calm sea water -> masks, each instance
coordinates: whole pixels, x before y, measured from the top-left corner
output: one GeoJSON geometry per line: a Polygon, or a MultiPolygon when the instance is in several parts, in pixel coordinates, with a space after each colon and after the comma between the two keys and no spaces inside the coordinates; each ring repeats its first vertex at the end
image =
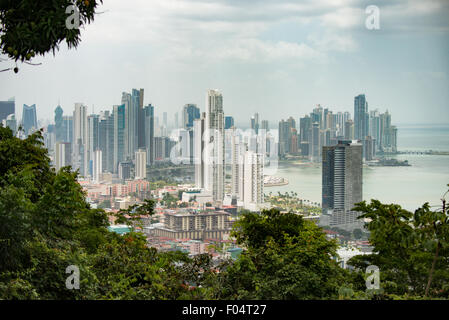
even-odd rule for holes
{"type": "MultiPolygon", "coordinates": [[[[363,194],[364,200],[377,199],[385,203],[397,203],[409,210],[415,210],[427,201],[432,205],[441,205],[440,198],[448,188],[449,180],[449,156],[419,155],[398,155],[397,160],[408,160],[411,165],[410,167],[365,167],[363,173],[363,194]]],[[[301,198],[321,203],[321,166],[312,164],[290,163],[280,163],[276,176],[286,177],[291,182],[287,186],[265,188],[265,193],[274,192],[272,193],[291,191],[297,192],[301,198]]],[[[398,126],[398,149],[418,151],[429,150],[449,151],[449,126],[409,125],[411,126],[398,126]]]]}

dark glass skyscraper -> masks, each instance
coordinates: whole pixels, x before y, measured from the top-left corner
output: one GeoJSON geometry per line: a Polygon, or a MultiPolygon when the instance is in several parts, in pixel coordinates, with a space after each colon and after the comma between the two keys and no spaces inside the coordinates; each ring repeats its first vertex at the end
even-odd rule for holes
{"type": "Polygon", "coordinates": [[[98,147],[102,152],[102,167],[104,171],[109,172],[114,172],[114,164],[113,160],[114,154],[114,126],[113,115],[109,111],[105,111],[100,114],[99,129],[99,134],[98,147]]]}
{"type": "Polygon", "coordinates": [[[323,213],[332,212],[335,218],[333,224],[345,224],[355,222],[356,215],[352,214],[352,210],[357,203],[362,201],[362,144],[349,141],[340,141],[336,146],[327,146],[323,147],[322,162],[322,203],[323,213]]]}
{"type": "Polygon", "coordinates": [[[121,104],[123,105],[113,107],[114,127],[114,155],[113,159],[114,163],[114,173],[118,173],[118,164],[124,160],[125,148],[125,140],[126,118],[126,111],[125,104],[121,104]]]}
{"type": "Polygon", "coordinates": [[[364,141],[365,137],[369,135],[369,121],[368,104],[364,94],[360,94],[354,98],[354,138],[358,140],[364,141]]]}
{"type": "Polygon", "coordinates": [[[63,109],[58,105],[55,110],[55,115],[54,119],[55,123],[55,142],[65,142],[64,137],[63,118],[63,109]]]}
{"type": "Polygon", "coordinates": [[[27,136],[33,132],[33,130],[37,130],[37,122],[36,109],[36,105],[34,104],[30,106],[29,106],[25,104],[23,106],[22,121],[22,125],[26,136],[27,136]]]}
{"type": "Polygon", "coordinates": [[[8,115],[13,114],[15,114],[15,101],[12,99],[8,101],[0,101],[0,123],[8,117],[8,115]]]}
{"type": "Polygon", "coordinates": [[[200,109],[194,104],[186,104],[183,109],[183,125],[185,129],[193,128],[194,120],[200,118],[200,109]]]}
{"type": "Polygon", "coordinates": [[[225,116],[225,129],[229,129],[233,127],[234,125],[234,118],[231,116],[225,116]]]}
{"type": "Polygon", "coordinates": [[[312,120],[307,114],[304,118],[300,118],[300,122],[299,120],[300,126],[300,141],[302,142],[309,141],[309,137],[312,126],[312,120]]]}

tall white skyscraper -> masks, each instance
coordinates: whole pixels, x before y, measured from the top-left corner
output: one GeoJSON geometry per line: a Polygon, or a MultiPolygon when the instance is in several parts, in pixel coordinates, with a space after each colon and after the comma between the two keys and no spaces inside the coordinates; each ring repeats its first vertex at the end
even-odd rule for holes
{"type": "Polygon", "coordinates": [[[204,180],[205,174],[205,161],[203,155],[204,149],[206,144],[205,142],[206,116],[203,112],[199,119],[195,119],[193,122],[194,132],[193,130],[194,150],[194,158],[193,158],[195,170],[195,184],[197,188],[204,188],[205,186],[204,180]]]}
{"type": "Polygon", "coordinates": [[[243,170],[242,172],[243,164],[243,154],[246,152],[247,146],[246,144],[242,142],[241,136],[237,135],[235,129],[232,129],[233,132],[231,146],[232,144],[231,167],[231,175],[232,179],[231,188],[231,192],[232,196],[237,198],[238,200],[243,201],[242,197],[243,175],[243,170]]]}
{"type": "Polygon", "coordinates": [[[70,151],[71,153],[71,148],[70,143],[66,142],[56,142],[55,147],[55,158],[54,162],[56,171],[59,171],[62,167],[71,165],[71,156],[70,151]]]}
{"type": "Polygon", "coordinates": [[[147,165],[146,156],[146,150],[142,149],[139,149],[135,154],[135,178],[136,180],[145,179],[146,177],[146,163],[147,165]]]}
{"type": "Polygon", "coordinates": [[[81,103],[76,103],[74,112],[73,117],[73,139],[74,143],[73,154],[73,169],[80,169],[80,176],[87,176],[88,170],[88,161],[87,142],[88,136],[87,113],[87,107],[81,103]]]}
{"type": "Polygon", "coordinates": [[[205,177],[205,189],[212,193],[213,199],[215,201],[223,201],[224,197],[225,167],[225,155],[224,132],[224,123],[223,100],[222,94],[217,90],[208,90],[206,97],[206,126],[207,145],[203,154],[206,158],[205,177]]]}
{"type": "Polygon", "coordinates": [[[243,198],[244,208],[250,210],[256,211],[260,210],[260,206],[264,204],[264,176],[263,171],[264,155],[250,151],[246,151],[244,155],[243,170],[243,198]]]}
{"type": "Polygon", "coordinates": [[[99,183],[101,179],[102,169],[102,151],[98,149],[94,151],[93,156],[93,162],[92,179],[94,183],[99,183]]]}

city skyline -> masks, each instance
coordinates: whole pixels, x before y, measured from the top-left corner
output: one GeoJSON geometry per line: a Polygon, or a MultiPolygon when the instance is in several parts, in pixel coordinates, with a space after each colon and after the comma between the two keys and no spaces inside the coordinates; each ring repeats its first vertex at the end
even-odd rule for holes
{"type": "Polygon", "coordinates": [[[449,60],[447,54],[449,47],[448,3],[444,1],[428,1],[425,5],[419,1],[382,1],[377,4],[380,11],[380,30],[367,30],[365,25],[367,1],[305,1],[300,5],[294,1],[259,1],[255,3],[218,1],[209,3],[194,1],[134,1],[132,6],[112,0],[100,7],[103,13],[82,32],[83,39],[77,51],[68,51],[63,45],[55,57],[36,57],[36,63],[42,62],[41,66],[20,65],[20,74],[3,73],[0,100],[6,100],[15,95],[17,105],[36,105],[42,119],[53,119],[53,109],[60,103],[66,114],[74,103],[81,102],[88,104],[88,111],[111,108],[119,98],[110,92],[122,92],[124,88],[135,87],[147,89],[146,101],[170,113],[180,110],[185,103],[192,103],[204,110],[203,93],[205,88],[219,88],[228,97],[228,114],[241,114],[244,119],[257,112],[264,113],[270,118],[300,115],[316,104],[328,106],[338,111],[350,109],[353,96],[363,92],[370,97],[370,108],[388,109],[393,113],[401,115],[397,124],[420,123],[439,123],[449,116],[449,93],[446,89],[449,85],[449,60]]]}

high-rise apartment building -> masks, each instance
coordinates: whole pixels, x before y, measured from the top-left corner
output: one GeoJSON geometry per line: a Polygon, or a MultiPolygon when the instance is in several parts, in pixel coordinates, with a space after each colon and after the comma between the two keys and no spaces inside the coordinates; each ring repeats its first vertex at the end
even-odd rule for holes
{"type": "Polygon", "coordinates": [[[354,138],[354,124],[352,120],[348,120],[345,122],[345,126],[344,135],[345,140],[353,140],[354,138]]]}
{"type": "Polygon", "coordinates": [[[17,125],[17,121],[15,117],[15,114],[9,114],[6,119],[3,120],[2,123],[4,127],[7,127],[11,129],[13,133],[13,135],[16,135],[17,133],[17,129],[18,129],[17,125]]]}
{"type": "Polygon", "coordinates": [[[103,160],[102,155],[102,151],[98,149],[96,150],[95,150],[93,154],[92,167],[93,167],[92,172],[92,181],[95,183],[100,183],[101,177],[103,171],[102,164],[103,160]]]}
{"type": "Polygon", "coordinates": [[[136,101],[136,103],[138,99],[137,116],[137,143],[136,147],[137,149],[146,148],[145,135],[145,119],[144,98],[144,89],[140,89],[138,92],[136,89],[133,89],[133,93],[135,97],[136,101]]]}
{"type": "Polygon", "coordinates": [[[37,120],[36,109],[36,105],[34,104],[30,106],[29,106],[25,104],[23,105],[22,120],[22,126],[26,137],[27,136],[31,134],[38,129],[37,120]]]}
{"type": "Polygon", "coordinates": [[[302,142],[308,142],[309,140],[309,136],[311,131],[312,125],[312,120],[310,116],[306,115],[305,117],[301,118],[300,117],[299,124],[300,124],[299,131],[299,140],[302,142]]]}
{"type": "Polygon", "coordinates": [[[258,134],[260,125],[259,120],[259,115],[260,114],[256,113],[251,117],[250,125],[251,123],[251,129],[255,132],[256,136],[258,134]]]}
{"type": "Polygon", "coordinates": [[[264,175],[263,171],[264,165],[264,155],[259,153],[255,153],[251,151],[247,151],[244,153],[243,170],[243,188],[239,191],[243,193],[241,196],[243,198],[244,208],[254,211],[258,211],[264,203],[264,175]]]}
{"type": "Polygon", "coordinates": [[[114,135],[114,146],[113,148],[114,152],[113,161],[114,169],[114,173],[118,173],[118,167],[119,163],[125,160],[124,156],[126,147],[125,137],[126,127],[126,108],[125,104],[119,106],[117,105],[113,106],[113,115],[114,127],[113,131],[114,135]]]}
{"type": "Polygon", "coordinates": [[[110,113],[110,111],[104,111],[100,113],[99,128],[99,132],[98,147],[102,152],[102,166],[103,170],[110,173],[114,173],[114,121],[113,114],[110,113]]]}
{"type": "Polygon", "coordinates": [[[317,122],[313,122],[309,137],[309,150],[310,158],[312,162],[319,162],[321,158],[321,145],[322,147],[321,135],[320,124],[317,122]]]}
{"type": "Polygon", "coordinates": [[[136,152],[135,157],[135,179],[138,180],[145,179],[146,177],[146,166],[147,162],[146,157],[146,150],[144,149],[140,149],[136,152]]]}
{"type": "Polygon", "coordinates": [[[149,165],[153,165],[154,163],[155,158],[154,149],[155,149],[154,144],[154,138],[155,136],[154,132],[155,128],[154,117],[154,108],[155,107],[150,104],[144,108],[145,112],[145,144],[147,155],[147,164],[149,165]]]}
{"type": "Polygon", "coordinates": [[[88,131],[87,148],[88,156],[87,156],[89,164],[89,173],[92,177],[93,175],[93,169],[94,155],[95,151],[99,149],[99,115],[95,114],[92,114],[87,117],[88,131]]]}
{"type": "Polygon", "coordinates": [[[0,101],[0,122],[1,122],[7,118],[9,114],[15,114],[15,100],[16,99],[12,98],[7,101],[0,101]]]}
{"type": "Polygon", "coordinates": [[[205,174],[206,162],[203,156],[205,150],[206,144],[206,138],[205,134],[206,128],[206,115],[204,112],[199,119],[194,120],[193,138],[194,142],[194,157],[195,179],[195,184],[197,188],[205,189],[205,174]]]}
{"type": "Polygon", "coordinates": [[[363,183],[362,178],[362,143],[355,141],[340,141],[336,146],[331,146],[323,147],[322,172],[322,207],[324,213],[329,213],[332,215],[331,224],[335,225],[340,224],[350,224],[356,221],[357,214],[352,211],[356,203],[362,202],[362,187],[363,183]]]}
{"type": "Polygon", "coordinates": [[[88,173],[88,154],[87,145],[88,135],[87,112],[87,107],[81,103],[75,103],[75,109],[73,115],[73,139],[74,143],[73,150],[73,156],[72,158],[74,170],[79,169],[80,171],[80,175],[86,177],[88,173]]]}
{"type": "Polygon", "coordinates": [[[268,132],[269,130],[269,121],[267,120],[262,120],[261,123],[261,129],[264,130],[266,131],[264,132],[268,132]]]}
{"type": "Polygon", "coordinates": [[[206,135],[208,144],[203,155],[206,157],[205,174],[205,190],[211,193],[214,201],[223,201],[224,197],[225,167],[224,121],[223,102],[223,95],[217,90],[208,90],[206,97],[206,135]]]}
{"type": "Polygon", "coordinates": [[[197,106],[196,104],[185,104],[183,108],[183,112],[182,116],[183,126],[186,129],[193,128],[194,123],[194,119],[195,120],[200,118],[200,110],[197,106]]]}
{"type": "Polygon", "coordinates": [[[364,94],[360,94],[354,98],[354,138],[358,140],[364,141],[365,137],[369,135],[369,121],[368,104],[364,94]]]}
{"type": "Polygon", "coordinates": [[[61,106],[59,105],[58,105],[55,110],[55,115],[54,119],[55,123],[55,141],[58,142],[63,142],[65,141],[64,137],[63,118],[63,110],[61,106]]]}
{"type": "Polygon", "coordinates": [[[66,142],[56,142],[55,147],[55,153],[54,164],[56,171],[58,171],[63,167],[71,165],[72,161],[71,160],[71,148],[70,143],[66,142]]]}
{"type": "Polygon", "coordinates": [[[234,127],[234,118],[231,116],[226,116],[225,119],[225,130],[228,129],[232,129],[230,128],[234,127]]]}

